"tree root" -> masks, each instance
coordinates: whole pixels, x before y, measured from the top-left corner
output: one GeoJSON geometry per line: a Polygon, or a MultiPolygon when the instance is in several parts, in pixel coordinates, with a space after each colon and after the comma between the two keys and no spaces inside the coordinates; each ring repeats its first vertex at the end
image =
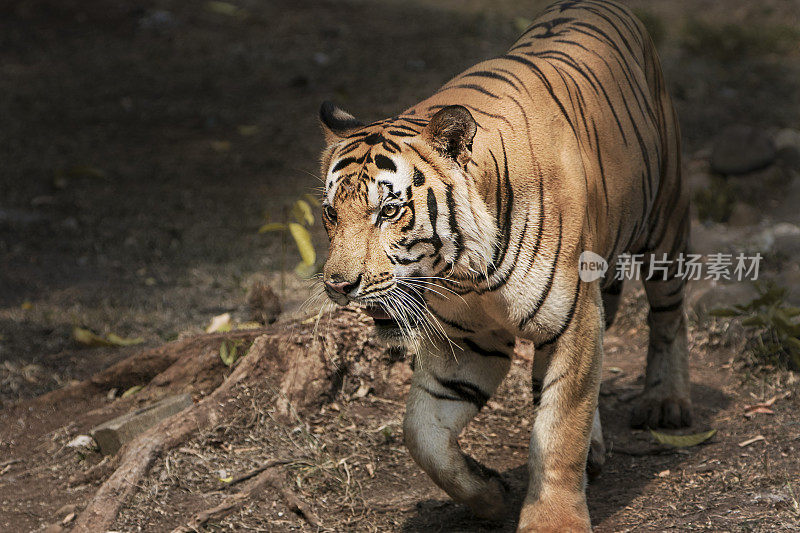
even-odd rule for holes
{"type": "Polygon", "coordinates": [[[278,492],[291,510],[302,517],[314,528],[322,529],[321,522],[316,515],[284,481],[280,465],[287,461],[275,461],[264,467],[261,472],[246,481],[242,490],[224,499],[219,505],[196,514],[188,524],[174,529],[171,533],[189,533],[195,531],[210,520],[223,518],[245,504],[250,499],[257,496],[260,491],[267,487],[271,487],[278,492]]]}
{"type": "Polygon", "coordinates": [[[86,533],[108,530],[113,523],[121,507],[132,494],[135,488],[158,456],[181,443],[197,430],[216,423],[221,419],[225,411],[225,404],[235,386],[245,378],[253,378],[264,371],[260,355],[272,353],[267,346],[273,340],[267,335],[257,338],[252,348],[253,356],[243,358],[232,374],[211,394],[198,403],[164,420],[124,446],[120,452],[120,463],[118,468],[98,490],[76,522],[73,531],[86,533]]]}
{"type": "MultiPolygon", "coordinates": [[[[113,525],[121,508],[134,493],[158,457],[187,440],[197,431],[220,424],[228,415],[239,387],[271,383],[280,393],[276,412],[301,412],[307,409],[316,409],[341,388],[345,374],[352,368],[354,381],[387,372],[381,358],[382,351],[375,344],[364,317],[352,311],[343,310],[335,317],[328,319],[321,325],[297,322],[272,326],[255,339],[247,355],[239,360],[232,373],[215,388],[208,389],[210,383],[219,383],[225,372],[218,368],[216,376],[204,380],[201,389],[195,391],[202,399],[193,405],[155,425],[122,448],[115,459],[76,481],[88,482],[107,474],[110,465],[117,467],[98,490],[75,522],[73,532],[107,531],[113,525]],[[203,398],[204,390],[211,392],[203,398]]],[[[169,345],[142,355],[148,357],[157,352],[159,362],[154,366],[162,370],[154,376],[148,371],[151,381],[136,397],[155,399],[164,394],[196,383],[191,378],[198,368],[208,371],[212,360],[219,365],[218,349],[221,342],[233,335],[243,339],[255,336],[253,332],[232,332],[226,335],[207,335],[170,344],[175,353],[167,354],[169,345]]],[[[248,488],[230,497],[222,505],[233,509],[255,492],[256,488],[268,485],[275,488],[293,511],[303,516],[312,526],[321,527],[318,519],[303,501],[277,477],[275,465],[242,481],[248,488]]],[[[123,369],[135,368],[135,358],[130,358],[109,369],[99,378],[85,381],[83,387],[109,386],[123,369]]],[[[208,511],[210,519],[226,511],[216,508],[208,511]]]]}

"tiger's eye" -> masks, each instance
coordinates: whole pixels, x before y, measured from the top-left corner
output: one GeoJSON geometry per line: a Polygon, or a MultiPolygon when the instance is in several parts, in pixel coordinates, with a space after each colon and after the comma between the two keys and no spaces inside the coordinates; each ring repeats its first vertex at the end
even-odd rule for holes
{"type": "Polygon", "coordinates": [[[383,207],[380,214],[382,218],[390,219],[394,217],[399,213],[400,209],[399,205],[392,204],[388,204],[383,207]]]}
{"type": "Polygon", "coordinates": [[[328,205],[327,204],[324,208],[324,215],[333,223],[335,223],[337,219],[337,215],[336,211],[332,206],[328,205]]]}

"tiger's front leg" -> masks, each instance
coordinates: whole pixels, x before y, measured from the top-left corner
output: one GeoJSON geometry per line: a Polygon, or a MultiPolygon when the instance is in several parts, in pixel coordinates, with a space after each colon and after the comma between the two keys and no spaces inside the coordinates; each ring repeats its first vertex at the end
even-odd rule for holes
{"type": "Polygon", "coordinates": [[[404,437],[406,446],[415,460],[434,482],[458,502],[467,504],[478,517],[489,519],[501,519],[507,511],[506,486],[497,472],[482,465],[461,451],[457,438],[461,431],[486,403],[508,372],[515,339],[512,335],[497,333],[458,340],[458,347],[438,346],[432,353],[425,350],[417,358],[404,420],[404,437]]]}
{"type": "Polygon", "coordinates": [[[535,361],[544,359],[546,367],[542,381],[541,395],[531,437],[529,455],[529,486],[521,513],[518,532],[583,532],[592,530],[585,495],[585,471],[595,413],[597,406],[602,362],[603,314],[598,283],[581,283],[580,292],[573,317],[557,340],[538,349],[534,355],[535,361]]]}

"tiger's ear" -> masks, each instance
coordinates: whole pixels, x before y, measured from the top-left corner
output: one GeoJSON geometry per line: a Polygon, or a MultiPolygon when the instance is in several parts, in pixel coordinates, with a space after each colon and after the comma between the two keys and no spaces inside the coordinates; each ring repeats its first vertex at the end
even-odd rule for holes
{"type": "Polygon", "coordinates": [[[341,140],[354,131],[365,125],[353,116],[335,105],[329,101],[324,101],[320,108],[320,121],[325,137],[327,143],[332,144],[341,140]]]}
{"type": "Polygon", "coordinates": [[[423,138],[441,153],[457,162],[460,166],[464,166],[471,156],[473,138],[477,130],[477,125],[471,113],[464,107],[460,105],[452,105],[443,108],[436,113],[422,132],[423,138]]]}

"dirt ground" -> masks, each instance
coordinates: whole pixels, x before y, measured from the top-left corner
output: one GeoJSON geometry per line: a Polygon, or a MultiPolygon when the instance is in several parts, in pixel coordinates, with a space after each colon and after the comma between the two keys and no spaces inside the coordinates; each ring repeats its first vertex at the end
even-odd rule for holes
{"type": "MultiPolygon", "coordinates": [[[[245,318],[245,292],[255,279],[267,279],[282,297],[286,320],[312,313],[301,306],[312,290],[291,271],[299,256],[274,235],[256,233],[267,217],[278,221],[298,195],[314,192],[321,139],[315,119],[320,101],[330,98],[366,121],[390,115],[429,94],[452,75],[479,60],[501,53],[546,2],[486,1],[236,1],[232,10],[215,4],[169,1],[17,0],[0,7],[0,273],[0,531],[27,531],[63,519],[56,512],[66,504],[84,505],[96,484],[69,485],[69,476],[101,460],[97,454],[77,454],[62,445],[94,424],[93,409],[109,414],[105,394],[71,404],[20,410],[32,397],[89,376],[136,351],[202,331],[213,316],[226,312],[245,318]],[[81,349],[71,337],[73,326],[144,339],[143,347],[81,349]]],[[[631,392],[640,385],[645,342],[641,293],[630,287],[625,315],[608,335],[601,411],[611,447],[604,474],[588,488],[591,514],[598,531],[654,531],[696,529],[744,531],[790,530],[800,525],[800,423],[796,373],[743,366],[741,334],[722,323],[693,316],[693,395],[697,412],[694,430],[718,429],[711,443],[679,453],[655,449],[649,434],[626,428],[631,392]],[[744,418],[744,407],[778,395],[773,413],[744,418]],[[765,439],[741,448],[737,444],[760,434],[765,439]]],[[[511,521],[501,525],[476,522],[463,507],[451,503],[412,462],[401,444],[402,390],[352,398],[352,391],[291,427],[271,422],[269,414],[274,391],[241,390],[241,420],[202,434],[161,460],[114,527],[122,531],[171,529],[218,498],[220,470],[235,475],[274,457],[298,457],[289,470],[325,525],[335,530],[476,531],[514,528],[511,521]]],[[[654,33],[681,120],[689,180],[706,176],[712,139],[731,124],[744,123],[769,131],[800,127],[800,1],[629,1],[654,33]]],[[[529,419],[529,361],[520,357],[501,392],[463,435],[464,446],[522,491],[529,419]]],[[[749,216],[724,224],[694,223],[695,246],[710,251],[758,236],[779,224],[799,224],[800,183],[796,172],[781,181],[763,173],[739,178],[737,204],[749,216]]],[[[243,511],[222,521],[224,528],[283,531],[309,526],[267,493],[243,511]]],[[[800,247],[795,240],[766,255],[765,274],[787,286],[798,300],[800,247]]],[[[319,255],[324,257],[325,239],[318,225],[313,232],[319,255]]]]}

